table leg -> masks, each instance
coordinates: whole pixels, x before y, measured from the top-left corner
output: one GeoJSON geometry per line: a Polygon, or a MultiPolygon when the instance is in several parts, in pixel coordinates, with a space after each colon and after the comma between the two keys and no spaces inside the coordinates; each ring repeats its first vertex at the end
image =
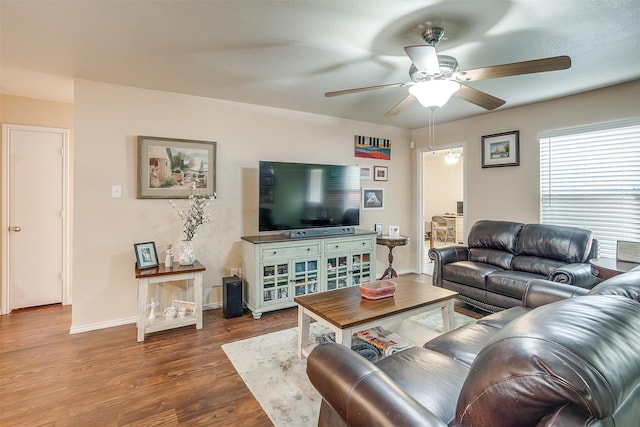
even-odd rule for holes
{"type": "Polygon", "coordinates": [[[442,310],[443,322],[443,331],[448,332],[452,330],[454,325],[454,299],[449,299],[446,303],[442,310]]]}
{"type": "Polygon", "coordinates": [[[143,342],[145,336],[146,314],[147,305],[148,283],[148,279],[138,279],[138,302],[137,325],[137,342],[143,342]]]}
{"type": "Polygon", "coordinates": [[[202,287],[203,277],[203,272],[196,272],[194,275],[194,291],[195,307],[196,325],[196,329],[202,329],[203,322],[202,317],[202,313],[203,291],[202,287]]]}
{"type": "Polygon", "coordinates": [[[388,266],[381,277],[380,280],[385,279],[390,279],[396,277],[397,277],[397,273],[394,269],[392,265],[393,261],[393,247],[389,245],[389,249],[388,260],[389,264],[388,266]]]}
{"type": "Polygon", "coordinates": [[[309,339],[310,323],[310,318],[305,312],[303,307],[298,306],[298,346],[297,350],[299,359],[303,356],[302,352],[303,348],[307,345],[309,339]]]}
{"type": "Polygon", "coordinates": [[[346,328],[348,329],[341,329],[337,331],[336,332],[336,343],[342,344],[344,346],[350,349],[352,344],[352,333],[353,333],[352,329],[346,328]]]}

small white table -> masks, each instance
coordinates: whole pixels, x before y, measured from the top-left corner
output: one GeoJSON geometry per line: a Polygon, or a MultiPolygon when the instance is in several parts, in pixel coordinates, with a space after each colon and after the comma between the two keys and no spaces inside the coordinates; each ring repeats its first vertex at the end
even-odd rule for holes
{"type": "Polygon", "coordinates": [[[163,263],[157,267],[142,270],[135,267],[135,274],[138,281],[137,337],[138,342],[144,341],[145,334],[148,333],[195,324],[197,329],[202,329],[202,306],[203,292],[202,288],[203,276],[203,272],[207,269],[200,263],[196,261],[191,265],[185,266],[174,264],[174,266],[167,268],[163,263]],[[147,310],[149,285],[154,284],[172,281],[182,281],[180,280],[192,281],[194,288],[194,314],[189,314],[183,318],[165,319],[160,316],[155,319],[148,319],[146,314],[147,310]]]}

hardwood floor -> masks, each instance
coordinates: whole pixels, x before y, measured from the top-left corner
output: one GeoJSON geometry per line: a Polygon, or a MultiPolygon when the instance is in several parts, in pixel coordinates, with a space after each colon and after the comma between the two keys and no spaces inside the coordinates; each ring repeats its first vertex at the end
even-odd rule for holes
{"type": "MultiPolygon", "coordinates": [[[[203,329],[198,331],[192,326],[147,335],[143,343],[137,343],[135,324],[70,335],[71,306],[54,306],[23,310],[0,316],[0,426],[178,426],[203,425],[268,426],[272,424],[239,376],[221,348],[222,344],[296,326],[298,311],[294,308],[265,314],[257,322],[247,310],[241,318],[224,319],[221,309],[204,311],[203,329]]],[[[475,317],[482,316],[456,301],[456,311],[475,317]]],[[[430,276],[411,275],[418,281],[430,283],[430,276]]]]}

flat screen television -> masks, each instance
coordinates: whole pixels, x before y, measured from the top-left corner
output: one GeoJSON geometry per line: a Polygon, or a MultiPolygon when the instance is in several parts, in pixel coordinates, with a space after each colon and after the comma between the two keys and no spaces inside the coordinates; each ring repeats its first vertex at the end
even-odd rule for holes
{"type": "Polygon", "coordinates": [[[259,161],[259,231],[291,230],[324,227],[359,226],[360,202],[360,171],[358,166],[296,163],[265,161],[259,161]]]}

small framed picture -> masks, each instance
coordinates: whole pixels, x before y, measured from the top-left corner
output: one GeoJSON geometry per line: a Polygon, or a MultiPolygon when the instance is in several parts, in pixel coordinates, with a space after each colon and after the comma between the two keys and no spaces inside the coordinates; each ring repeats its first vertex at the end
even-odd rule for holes
{"type": "Polygon", "coordinates": [[[134,247],[136,258],[137,268],[142,269],[157,267],[159,265],[155,242],[147,242],[143,243],[135,243],[134,247]]]}
{"type": "Polygon", "coordinates": [[[379,210],[384,209],[384,190],[380,188],[362,188],[362,210],[373,210],[377,209],[379,210]]]}
{"type": "Polygon", "coordinates": [[[373,174],[375,182],[376,181],[388,181],[388,167],[384,166],[374,166],[373,174]]]}
{"type": "Polygon", "coordinates": [[[390,237],[398,237],[400,236],[399,227],[398,225],[390,225],[388,231],[389,238],[390,237]]]}
{"type": "Polygon", "coordinates": [[[519,131],[511,131],[497,134],[482,136],[482,168],[513,166],[519,166],[519,131]]]}
{"type": "Polygon", "coordinates": [[[382,236],[382,230],[383,224],[379,223],[376,223],[374,228],[376,232],[377,236],[382,236]]]}
{"type": "Polygon", "coordinates": [[[372,167],[368,165],[364,165],[366,166],[360,166],[360,179],[363,180],[371,180],[372,178],[372,167]]]}

